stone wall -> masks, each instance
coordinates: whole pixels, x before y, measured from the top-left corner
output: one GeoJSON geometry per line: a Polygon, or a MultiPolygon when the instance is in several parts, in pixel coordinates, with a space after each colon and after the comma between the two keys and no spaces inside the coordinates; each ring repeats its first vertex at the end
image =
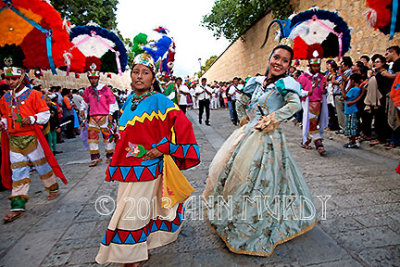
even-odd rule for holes
{"type": "MultiPolygon", "coordinates": [[[[264,40],[267,28],[272,19],[272,15],[270,13],[261,19],[240,38],[230,45],[204,75],[209,81],[225,81],[230,80],[236,76],[244,78],[260,73],[263,74],[266,69],[266,61],[272,49],[277,43],[270,37],[264,48],[260,48],[264,40]]],[[[339,15],[354,29],[352,33],[351,50],[345,55],[350,55],[354,60],[358,60],[362,54],[372,55],[377,53],[384,54],[387,47],[391,45],[400,45],[400,33],[396,33],[394,38],[390,42],[388,35],[383,34],[378,31],[374,31],[372,27],[368,26],[365,19],[362,14],[366,8],[366,0],[291,0],[295,13],[298,13],[306,10],[313,6],[318,6],[319,8],[332,11],[336,9],[339,11],[339,15]]]]}
{"type": "MultiPolygon", "coordinates": [[[[50,70],[47,71],[43,71],[43,76],[39,80],[39,84],[43,85],[45,88],[49,88],[52,86],[60,86],[63,88],[78,89],[82,87],[85,88],[90,85],[86,73],[82,73],[79,78],[75,78],[74,72],[67,76],[65,71],[57,70],[57,75],[53,75],[50,70]]],[[[99,83],[104,84],[111,85],[115,88],[127,90],[131,89],[130,83],[131,85],[130,71],[125,71],[122,76],[117,74],[111,73],[111,78],[107,78],[107,75],[101,73],[99,83]]],[[[32,69],[29,77],[34,77],[34,72],[32,69]]]]}

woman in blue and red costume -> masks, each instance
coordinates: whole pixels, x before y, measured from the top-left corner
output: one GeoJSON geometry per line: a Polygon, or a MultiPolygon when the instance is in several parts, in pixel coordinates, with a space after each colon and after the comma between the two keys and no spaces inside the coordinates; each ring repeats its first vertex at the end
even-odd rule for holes
{"type": "Polygon", "coordinates": [[[140,54],[134,58],[131,75],[134,93],[129,96],[122,108],[122,115],[119,122],[118,140],[116,144],[114,156],[106,172],[106,181],[119,181],[118,195],[116,208],[100,247],[96,260],[100,265],[109,262],[123,263],[123,266],[138,266],[148,259],[148,249],[155,248],[176,241],[182,225],[183,203],[177,203],[169,210],[161,206],[162,192],[163,154],[171,155],[179,169],[186,169],[197,165],[200,161],[200,152],[193,131],[191,123],[177,105],[162,94],[158,92],[158,84],[155,78],[155,65],[149,54],[140,54]]]}

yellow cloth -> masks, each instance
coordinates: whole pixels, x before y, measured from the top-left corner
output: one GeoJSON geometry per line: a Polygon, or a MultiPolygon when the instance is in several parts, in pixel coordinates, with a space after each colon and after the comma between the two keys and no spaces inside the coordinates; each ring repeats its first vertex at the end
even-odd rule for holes
{"type": "Polygon", "coordinates": [[[195,190],[190,184],[177,166],[174,161],[170,155],[164,154],[163,172],[162,191],[162,208],[170,209],[177,203],[183,203],[195,190]]]}

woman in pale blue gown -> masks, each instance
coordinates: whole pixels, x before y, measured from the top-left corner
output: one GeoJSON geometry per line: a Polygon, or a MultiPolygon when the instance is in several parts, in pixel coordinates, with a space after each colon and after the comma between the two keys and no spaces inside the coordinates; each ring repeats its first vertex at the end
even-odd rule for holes
{"type": "Polygon", "coordinates": [[[247,83],[242,97],[238,102],[238,109],[242,127],[234,132],[225,142],[215,156],[210,166],[206,187],[203,196],[206,202],[206,218],[209,224],[223,240],[231,251],[236,253],[263,256],[270,256],[277,245],[283,243],[308,231],[314,227],[317,221],[312,196],[300,170],[294,161],[286,145],[285,137],[279,124],[292,116],[301,109],[300,98],[301,85],[292,78],[286,75],[293,56],[293,50],[285,45],[279,45],[273,49],[269,61],[269,67],[265,76],[252,77],[247,83]]]}

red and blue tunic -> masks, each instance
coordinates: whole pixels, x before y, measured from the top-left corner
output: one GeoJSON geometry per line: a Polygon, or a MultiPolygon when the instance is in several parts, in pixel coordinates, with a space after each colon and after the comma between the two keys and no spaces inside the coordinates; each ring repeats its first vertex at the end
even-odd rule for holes
{"type": "Polygon", "coordinates": [[[114,155],[111,162],[106,171],[106,181],[140,182],[154,180],[162,173],[163,165],[163,157],[150,160],[142,160],[142,157],[136,157],[137,153],[133,153],[138,146],[142,147],[146,150],[156,148],[164,154],[170,154],[174,159],[177,165],[181,169],[186,169],[197,165],[200,161],[200,154],[191,123],[179,107],[161,93],[156,93],[141,101],[133,111],[131,110],[132,102],[132,94],[126,101],[121,111],[122,115],[119,122],[119,131],[121,138],[117,141],[114,155]]]}

